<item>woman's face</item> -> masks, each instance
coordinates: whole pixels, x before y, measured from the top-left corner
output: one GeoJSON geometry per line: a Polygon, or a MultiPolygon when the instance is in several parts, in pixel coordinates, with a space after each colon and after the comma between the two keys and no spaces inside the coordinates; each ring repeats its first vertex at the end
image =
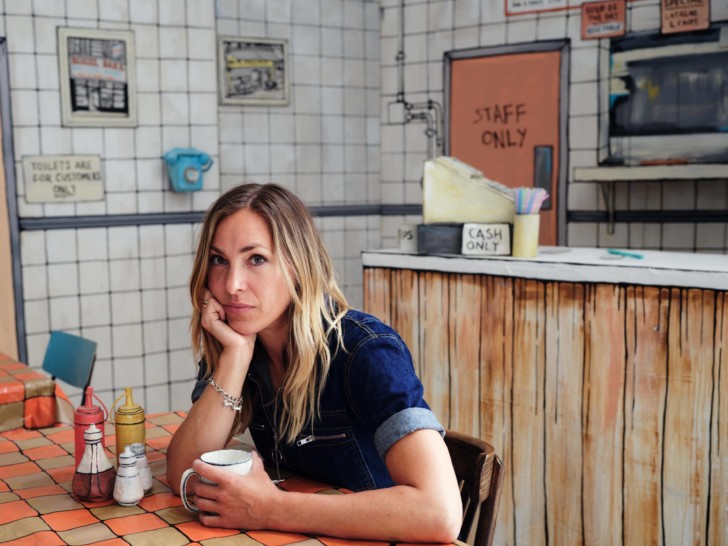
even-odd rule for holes
{"type": "Polygon", "coordinates": [[[266,223],[260,215],[248,209],[242,209],[220,221],[215,232],[210,250],[210,259],[207,280],[207,285],[216,300],[224,306],[226,323],[239,333],[248,335],[261,334],[264,338],[267,334],[280,335],[285,330],[287,317],[286,311],[290,302],[289,291],[279,263],[279,257],[275,250],[271,233],[266,223]]]}

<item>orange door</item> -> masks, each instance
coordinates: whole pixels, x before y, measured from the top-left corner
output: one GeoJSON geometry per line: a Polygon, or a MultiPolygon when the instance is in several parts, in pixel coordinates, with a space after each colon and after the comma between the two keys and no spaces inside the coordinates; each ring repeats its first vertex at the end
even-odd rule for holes
{"type": "Polygon", "coordinates": [[[510,187],[544,187],[551,197],[542,208],[541,219],[540,244],[557,245],[559,153],[560,143],[559,111],[561,51],[551,51],[520,53],[459,59],[451,61],[449,115],[449,154],[481,170],[486,177],[510,187]]]}

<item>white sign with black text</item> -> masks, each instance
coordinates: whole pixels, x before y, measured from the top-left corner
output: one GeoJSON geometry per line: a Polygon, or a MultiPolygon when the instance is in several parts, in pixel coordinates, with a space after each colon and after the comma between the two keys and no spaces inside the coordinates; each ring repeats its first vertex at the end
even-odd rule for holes
{"type": "Polygon", "coordinates": [[[66,155],[64,156],[24,156],[22,161],[26,192],[26,202],[31,203],[49,203],[93,201],[103,200],[104,196],[103,176],[100,155],[66,155]]]}
{"type": "Polygon", "coordinates": [[[506,223],[480,224],[482,223],[465,223],[463,226],[462,239],[462,246],[461,253],[464,255],[511,255],[511,235],[510,224],[506,223]]]}

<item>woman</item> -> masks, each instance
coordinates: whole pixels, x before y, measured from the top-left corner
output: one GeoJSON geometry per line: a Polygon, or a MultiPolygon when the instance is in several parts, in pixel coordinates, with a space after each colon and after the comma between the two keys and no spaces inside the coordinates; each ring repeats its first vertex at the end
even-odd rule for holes
{"type": "Polygon", "coordinates": [[[458,488],[440,425],[422,398],[422,386],[415,374],[409,352],[397,333],[372,316],[350,309],[335,281],[332,263],[304,204],[294,195],[278,185],[247,184],[234,188],[219,198],[208,211],[202,228],[190,284],[194,312],[191,325],[193,344],[202,363],[191,410],[170,443],[167,455],[169,484],[178,492],[181,473],[189,466],[218,486],[198,484],[195,493],[201,521],[206,526],[316,533],[351,538],[406,541],[453,542],[463,518],[458,488]],[[230,437],[249,428],[259,454],[273,463],[358,493],[335,496],[285,492],[276,487],[263,468],[263,461],[254,453],[253,468],[247,476],[234,476],[197,460],[203,452],[224,448],[230,437]]]}

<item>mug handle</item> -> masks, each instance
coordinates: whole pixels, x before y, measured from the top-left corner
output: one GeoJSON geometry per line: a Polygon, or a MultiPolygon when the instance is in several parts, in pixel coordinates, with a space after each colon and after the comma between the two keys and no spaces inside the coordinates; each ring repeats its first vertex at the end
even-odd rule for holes
{"type": "Polygon", "coordinates": [[[196,475],[199,479],[199,474],[192,469],[186,469],[183,474],[181,478],[180,485],[180,496],[184,506],[188,511],[195,512],[199,512],[199,508],[196,507],[192,502],[187,499],[186,486],[187,482],[192,475],[196,475]]]}

